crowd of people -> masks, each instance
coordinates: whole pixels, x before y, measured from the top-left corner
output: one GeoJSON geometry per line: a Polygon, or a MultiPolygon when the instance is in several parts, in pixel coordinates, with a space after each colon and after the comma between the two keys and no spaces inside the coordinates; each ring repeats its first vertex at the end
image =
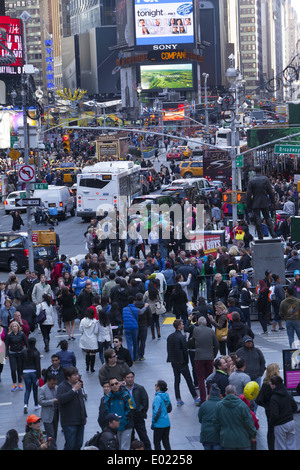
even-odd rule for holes
{"type": "Polygon", "coordinates": [[[29,414],[23,448],[55,449],[59,420],[64,433],[66,449],[95,448],[130,450],[134,444],[146,449],[171,449],[169,437],[172,405],[165,380],[158,380],[152,407],[153,446],[147,431],[145,422],[149,406],[149,395],[143,386],[135,382],[135,375],[131,368],[136,361],[145,361],[149,327],[152,340],[161,338],[161,320],[166,314],[174,316],[174,332],[168,336],[166,344],[166,360],[172,367],[177,408],[184,406],[180,392],[180,380],[183,375],[196,406],[200,406],[201,440],[205,448],[253,448],[259,425],[255,413],[257,405],[255,401],[248,402],[243,394],[244,386],[253,380],[261,387],[257,403],[265,408],[268,422],[268,449],[296,448],[293,415],[297,407],[287,391],[278,372],[267,379],[264,355],[254,344],[254,334],[251,328],[250,308],[252,304],[256,305],[263,333],[267,333],[267,327],[271,324],[271,332],[286,328],[291,348],[294,343],[294,332],[300,340],[299,318],[300,304],[300,272],[295,272],[295,280],[284,292],[277,275],[267,270],[255,292],[251,292],[247,269],[251,264],[251,253],[246,249],[233,245],[229,250],[225,247],[220,248],[216,257],[198,251],[191,253],[180,250],[177,256],[173,250],[163,257],[160,251],[146,251],[144,260],[124,253],[118,262],[107,255],[107,249],[89,252],[80,263],[77,259],[74,264],[63,254],[49,266],[41,260],[36,263],[34,272],[26,271],[25,277],[20,283],[15,273],[10,273],[8,281],[0,283],[1,304],[0,317],[2,346],[1,353],[1,373],[7,357],[12,379],[11,392],[24,389],[24,414],[28,414],[28,403],[32,392],[36,411],[41,408],[41,416],[29,414]],[[99,409],[98,423],[103,431],[84,444],[84,428],[86,420],[84,387],[76,363],[76,357],[68,347],[75,339],[76,322],[78,322],[79,346],[85,358],[86,373],[96,373],[95,364],[100,361],[98,376],[103,393],[99,409]],[[67,335],[58,352],[51,355],[51,366],[42,369],[40,354],[36,347],[36,332],[41,331],[45,352],[49,352],[52,332],[55,325],[67,335]],[[235,436],[237,432],[244,435],[237,447],[235,436]],[[289,426],[289,430],[288,436],[282,428],[289,426]],[[45,435],[40,429],[43,421],[45,435]]]}
{"type": "MultiPolygon", "coordinates": [[[[85,259],[72,261],[63,254],[51,263],[38,259],[32,273],[28,269],[22,282],[11,272],[7,281],[0,283],[0,378],[4,367],[9,367],[12,381],[11,391],[24,390],[24,413],[27,417],[25,435],[22,442],[24,450],[55,449],[59,422],[63,430],[66,450],[88,449],[127,450],[140,449],[171,450],[170,429],[172,422],[172,405],[166,381],[160,379],[156,381],[151,416],[152,443],[146,423],[150,400],[146,388],[137,381],[132,367],[138,360],[147,366],[147,341],[161,339],[161,319],[166,315],[174,315],[174,331],[166,340],[166,362],[172,367],[177,408],[184,406],[180,391],[182,375],[198,411],[198,419],[201,426],[200,441],[205,449],[254,449],[259,423],[256,416],[257,406],[265,408],[268,427],[268,450],[296,449],[296,442],[294,414],[298,406],[283,383],[278,364],[267,364],[261,350],[254,345],[255,337],[251,327],[251,312],[256,309],[263,335],[286,329],[290,347],[294,346],[295,334],[300,341],[300,259],[290,240],[290,216],[298,213],[298,195],[293,184],[275,178],[272,182],[276,194],[277,208],[289,215],[274,226],[278,235],[284,238],[287,267],[293,278],[289,286],[284,289],[278,274],[267,270],[255,289],[251,285],[252,262],[250,221],[246,206],[238,205],[239,220],[227,232],[232,206],[222,203],[221,192],[217,190],[204,200],[206,218],[205,229],[211,231],[226,228],[224,245],[217,248],[215,254],[206,255],[203,250],[186,251],[183,239],[163,239],[159,232],[146,240],[137,235],[125,239],[99,236],[98,219],[92,219],[85,233],[86,253],[85,259]],[[77,366],[78,360],[69,347],[75,340],[75,329],[79,332],[79,346],[84,356],[86,374],[95,374],[99,363],[98,380],[103,390],[97,420],[101,430],[87,443],[84,439],[84,430],[87,418],[85,403],[86,394],[81,372],[77,366]],[[253,381],[259,385],[259,395],[250,401],[244,395],[245,386],[253,381]],[[55,327],[67,337],[57,346],[53,345],[52,335],[55,327]],[[36,344],[37,331],[42,334],[45,354],[42,359],[36,344]],[[28,405],[32,393],[36,414],[28,414],[28,405]]],[[[21,449],[18,433],[13,428],[7,432],[3,449],[21,449]]],[[[163,165],[160,172],[163,183],[177,176],[175,164],[169,170],[163,165]]],[[[78,166],[89,160],[92,150],[88,145],[89,139],[83,139],[82,145],[87,147],[82,160],[75,161],[78,166]]],[[[73,141],[73,155],[82,155],[81,141],[73,141]]],[[[49,167],[45,166],[43,176],[50,174],[49,167]]],[[[57,173],[52,181],[60,181],[57,173]]],[[[106,217],[109,230],[111,221],[106,217]]],[[[62,155],[58,148],[57,158],[62,155]]]]}

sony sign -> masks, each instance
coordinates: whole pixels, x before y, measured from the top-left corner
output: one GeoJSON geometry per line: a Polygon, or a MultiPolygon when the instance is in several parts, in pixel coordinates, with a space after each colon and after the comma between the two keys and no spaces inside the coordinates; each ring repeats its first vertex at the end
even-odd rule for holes
{"type": "Polygon", "coordinates": [[[153,45],[153,50],[176,50],[178,45],[179,44],[161,44],[157,45],[153,45]]]}

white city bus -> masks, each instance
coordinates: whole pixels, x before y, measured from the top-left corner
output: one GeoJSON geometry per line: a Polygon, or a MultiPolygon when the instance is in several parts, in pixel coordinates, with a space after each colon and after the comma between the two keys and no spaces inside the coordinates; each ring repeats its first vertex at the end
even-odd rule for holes
{"type": "Polygon", "coordinates": [[[140,166],[128,161],[115,161],[111,162],[99,162],[92,166],[83,167],[82,173],[77,175],[77,216],[83,219],[89,219],[98,215],[103,215],[103,211],[110,211],[114,208],[120,209],[120,202],[125,203],[129,207],[133,198],[142,194],[142,186],[140,180],[140,166]]]}

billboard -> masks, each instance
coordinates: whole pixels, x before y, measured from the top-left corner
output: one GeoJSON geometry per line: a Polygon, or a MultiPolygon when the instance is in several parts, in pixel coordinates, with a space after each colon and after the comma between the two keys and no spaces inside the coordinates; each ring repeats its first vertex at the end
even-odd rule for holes
{"type": "MultiPolygon", "coordinates": [[[[22,33],[22,27],[20,19],[11,18],[8,16],[0,16],[0,65],[11,67],[23,67],[23,56],[22,33]]],[[[4,73],[10,73],[7,69],[4,73]]],[[[11,73],[15,73],[12,69],[11,73]]],[[[20,71],[17,73],[21,73],[21,69],[20,71]]]]}
{"type": "Polygon", "coordinates": [[[183,103],[164,103],[163,108],[163,121],[166,122],[179,121],[183,121],[185,118],[185,104],[183,103]]]}
{"type": "Polygon", "coordinates": [[[195,32],[194,15],[194,4],[193,0],[135,0],[134,5],[135,30],[136,46],[147,46],[173,44],[193,44],[195,32]]]}
{"type": "Polygon", "coordinates": [[[300,349],[293,349],[282,350],[283,358],[283,370],[284,380],[287,390],[294,393],[297,387],[300,382],[300,349]]]}
{"type": "Polygon", "coordinates": [[[140,82],[143,90],[161,90],[165,89],[174,90],[193,90],[194,86],[193,64],[172,64],[140,65],[140,82]]]}

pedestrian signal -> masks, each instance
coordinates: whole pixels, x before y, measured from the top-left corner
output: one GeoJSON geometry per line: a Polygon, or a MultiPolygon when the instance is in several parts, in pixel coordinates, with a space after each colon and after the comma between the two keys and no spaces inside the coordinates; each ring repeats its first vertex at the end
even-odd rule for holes
{"type": "Polygon", "coordinates": [[[238,204],[239,203],[246,203],[246,193],[244,192],[237,192],[236,199],[238,204]]]}
{"type": "Polygon", "coordinates": [[[231,204],[232,202],[232,193],[230,192],[225,192],[224,194],[223,192],[222,200],[223,198],[223,203],[227,203],[231,204]]]}

